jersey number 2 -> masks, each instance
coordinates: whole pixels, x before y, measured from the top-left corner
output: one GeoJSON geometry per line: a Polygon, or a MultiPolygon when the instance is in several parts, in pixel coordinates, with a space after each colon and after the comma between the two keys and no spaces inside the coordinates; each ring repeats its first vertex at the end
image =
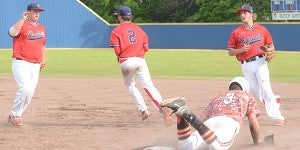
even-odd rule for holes
{"type": "Polygon", "coordinates": [[[129,43],[133,43],[132,44],[137,42],[136,37],[136,35],[135,30],[131,30],[133,29],[129,30],[128,31],[128,35],[129,43]]]}

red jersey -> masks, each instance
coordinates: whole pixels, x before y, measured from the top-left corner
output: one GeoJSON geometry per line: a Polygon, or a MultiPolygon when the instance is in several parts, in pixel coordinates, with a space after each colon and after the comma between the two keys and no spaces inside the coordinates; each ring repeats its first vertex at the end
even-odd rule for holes
{"type": "Polygon", "coordinates": [[[35,62],[40,63],[42,60],[42,50],[44,49],[46,41],[46,32],[44,27],[40,24],[34,25],[27,21],[25,21],[21,29],[19,34],[15,37],[13,37],[13,58],[17,58],[30,62],[35,62]]]}
{"type": "Polygon", "coordinates": [[[210,118],[217,116],[227,116],[232,118],[237,121],[242,125],[243,119],[247,116],[252,113],[254,113],[258,116],[260,113],[260,111],[256,102],[254,98],[250,95],[240,90],[232,90],[218,95],[206,106],[201,115],[200,118],[203,122],[210,118]]]}
{"type": "Polygon", "coordinates": [[[254,22],[253,28],[249,29],[247,29],[242,25],[236,28],[231,34],[228,43],[228,48],[231,48],[238,49],[242,47],[246,44],[249,44],[250,46],[249,50],[240,54],[236,55],[236,58],[240,61],[246,60],[254,56],[265,54],[266,53],[259,48],[259,47],[263,45],[268,45],[273,43],[273,40],[271,35],[267,29],[259,24],[255,23],[254,22]]]}
{"type": "Polygon", "coordinates": [[[114,47],[115,53],[118,58],[135,57],[141,57],[143,58],[148,49],[148,37],[144,31],[136,24],[131,22],[123,22],[112,31],[110,39],[110,47],[114,47]]]}

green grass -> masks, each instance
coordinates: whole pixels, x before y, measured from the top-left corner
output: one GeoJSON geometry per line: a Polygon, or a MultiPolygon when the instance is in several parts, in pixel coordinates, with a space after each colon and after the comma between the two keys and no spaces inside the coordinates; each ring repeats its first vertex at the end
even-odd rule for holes
{"type": "MultiPolygon", "coordinates": [[[[226,50],[150,50],[146,56],[147,61],[152,78],[174,78],[197,79],[229,79],[238,75],[242,75],[240,63],[233,57],[229,57],[226,50]]],[[[116,58],[112,49],[67,49],[55,50],[47,49],[46,68],[41,72],[41,76],[62,76],[69,77],[67,76],[90,77],[120,77],[120,70],[116,58]]],[[[278,51],[274,60],[269,63],[270,75],[272,81],[300,82],[300,52],[288,52],[278,51]]],[[[0,75],[4,76],[11,75],[11,50],[0,50],[0,75]]]]}

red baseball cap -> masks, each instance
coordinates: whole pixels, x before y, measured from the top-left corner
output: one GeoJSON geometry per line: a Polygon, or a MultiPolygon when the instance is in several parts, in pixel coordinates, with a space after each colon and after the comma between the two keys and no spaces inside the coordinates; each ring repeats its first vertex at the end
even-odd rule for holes
{"type": "Polygon", "coordinates": [[[243,11],[247,11],[251,13],[253,13],[253,8],[251,6],[247,5],[242,5],[244,6],[240,6],[242,7],[235,12],[238,14],[242,13],[240,12],[243,11]]]}

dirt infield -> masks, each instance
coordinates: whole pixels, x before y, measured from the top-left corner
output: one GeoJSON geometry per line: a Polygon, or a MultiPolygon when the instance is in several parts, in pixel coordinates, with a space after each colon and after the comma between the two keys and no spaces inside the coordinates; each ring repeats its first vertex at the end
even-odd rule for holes
{"type": "MultiPolygon", "coordinates": [[[[145,97],[151,113],[151,117],[147,120],[143,121],[138,117],[139,113],[123,84],[121,78],[78,78],[48,77],[41,77],[34,97],[28,108],[23,115],[24,126],[20,127],[16,127],[6,122],[6,118],[15,97],[17,86],[13,78],[0,76],[0,149],[4,150],[8,149],[13,150],[75,150],[138,150],[148,146],[165,146],[177,149],[177,143],[176,126],[175,122],[171,127],[165,127],[160,114],[156,112],[148,97],[143,93],[145,97]]],[[[265,109],[262,107],[262,114],[259,119],[261,124],[262,137],[267,135],[274,134],[275,138],[275,146],[252,146],[252,141],[246,119],[239,135],[238,135],[232,148],[234,150],[276,149],[295,150],[299,149],[300,143],[300,134],[298,134],[300,127],[300,91],[300,84],[272,82],[274,92],[279,94],[282,98],[282,114],[287,118],[287,125],[278,127],[273,126],[271,120],[266,116],[265,109]]],[[[187,80],[165,79],[154,79],[153,81],[160,91],[164,98],[170,98],[180,96],[186,96],[186,102],[194,111],[199,113],[209,100],[219,92],[223,92],[227,87],[228,81],[218,80],[187,80]]]]}

